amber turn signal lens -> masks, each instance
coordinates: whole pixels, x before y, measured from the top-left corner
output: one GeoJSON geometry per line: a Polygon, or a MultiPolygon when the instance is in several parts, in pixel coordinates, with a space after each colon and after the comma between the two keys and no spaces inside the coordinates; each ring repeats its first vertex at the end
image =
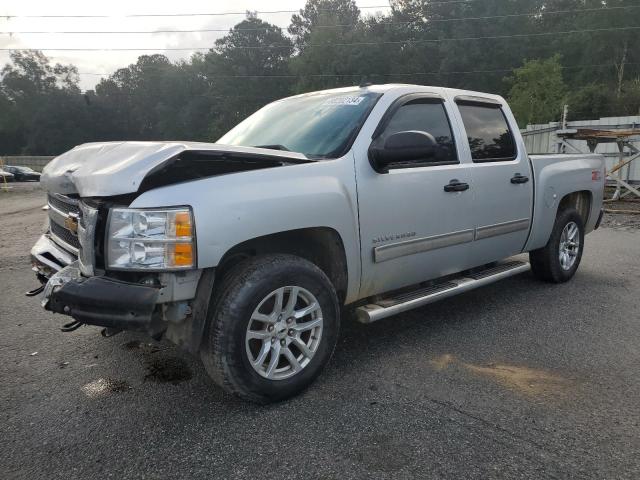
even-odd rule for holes
{"type": "Polygon", "coordinates": [[[177,212],[175,215],[175,233],[177,237],[188,237],[192,236],[192,231],[191,216],[189,212],[177,212]]]}
{"type": "Polygon", "coordinates": [[[169,262],[172,267],[184,267],[193,266],[193,244],[189,243],[178,243],[170,246],[170,262],[169,262]]]}

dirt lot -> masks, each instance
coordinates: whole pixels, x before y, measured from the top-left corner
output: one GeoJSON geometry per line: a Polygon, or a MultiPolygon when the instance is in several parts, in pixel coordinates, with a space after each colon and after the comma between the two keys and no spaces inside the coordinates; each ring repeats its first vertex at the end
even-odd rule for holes
{"type": "Polygon", "coordinates": [[[615,228],[640,229],[640,199],[636,200],[629,200],[612,202],[608,202],[605,204],[605,208],[609,213],[603,221],[603,225],[615,228]],[[636,214],[628,214],[628,212],[637,212],[636,214]],[[627,212],[619,214],[611,212],[627,212]]]}
{"type": "Polygon", "coordinates": [[[301,397],[269,408],[246,404],[223,393],[209,380],[198,361],[168,345],[126,333],[104,340],[92,326],[65,335],[58,328],[65,320],[40,309],[38,299],[25,298],[23,293],[36,285],[26,255],[42,229],[44,195],[31,185],[0,193],[0,438],[0,478],[97,478],[377,478],[623,478],[640,479],[640,232],[630,216],[607,217],[604,228],[589,236],[582,268],[573,282],[558,286],[541,284],[527,274],[370,326],[346,323],[333,361],[317,383],[301,397]]]}

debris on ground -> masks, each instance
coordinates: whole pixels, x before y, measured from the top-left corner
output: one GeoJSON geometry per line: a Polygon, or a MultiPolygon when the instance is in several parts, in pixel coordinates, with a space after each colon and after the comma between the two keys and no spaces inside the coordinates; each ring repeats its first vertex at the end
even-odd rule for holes
{"type": "Polygon", "coordinates": [[[139,351],[145,354],[151,354],[159,352],[161,349],[159,346],[152,343],[147,343],[136,340],[132,340],[122,345],[123,349],[133,351],[139,351]]]}
{"type": "Polygon", "coordinates": [[[617,201],[605,201],[604,205],[605,213],[602,223],[602,227],[609,228],[633,230],[640,230],[640,199],[625,199],[617,201]]]}
{"type": "Polygon", "coordinates": [[[120,393],[133,389],[127,382],[120,380],[116,380],[106,377],[108,378],[100,378],[84,385],[81,389],[86,396],[90,398],[96,398],[112,393],[120,393]]]}

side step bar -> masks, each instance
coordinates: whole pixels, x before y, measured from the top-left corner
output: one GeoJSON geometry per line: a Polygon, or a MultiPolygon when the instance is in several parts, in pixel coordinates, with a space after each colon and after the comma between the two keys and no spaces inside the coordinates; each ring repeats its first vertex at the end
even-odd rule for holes
{"type": "Polygon", "coordinates": [[[375,303],[362,306],[356,309],[357,318],[359,322],[366,324],[372,323],[443,299],[475,289],[530,270],[530,263],[518,261],[510,261],[499,265],[449,280],[439,285],[424,288],[411,292],[398,295],[394,297],[379,300],[375,303]]]}

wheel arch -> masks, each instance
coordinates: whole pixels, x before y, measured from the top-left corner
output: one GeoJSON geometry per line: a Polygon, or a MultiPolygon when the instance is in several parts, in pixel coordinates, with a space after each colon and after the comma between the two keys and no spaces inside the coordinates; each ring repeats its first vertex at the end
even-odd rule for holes
{"type": "Polygon", "coordinates": [[[592,191],[583,190],[582,191],[578,191],[567,194],[562,198],[558,205],[556,213],[556,218],[559,213],[568,208],[575,208],[578,212],[585,226],[586,226],[590,217],[593,199],[592,191]]]}
{"type": "Polygon", "coordinates": [[[324,272],[333,284],[340,302],[344,304],[347,295],[349,276],[346,253],[343,240],[339,233],[335,229],[328,227],[314,227],[285,231],[249,239],[232,247],[225,252],[216,268],[216,284],[220,281],[233,267],[243,260],[250,257],[269,254],[289,254],[298,256],[312,262],[324,272]]]}
{"type": "Polygon", "coordinates": [[[564,210],[568,208],[575,208],[578,212],[582,220],[585,227],[585,233],[589,233],[593,228],[588,227],[595,224],[594,211],[593,205],[594,201],[594,196],[592,191],[588,190],[577,190],[566,193],[558,200],[551,200],[555,191],[551,188],[550,191],[545,193],[546,201],[550,202],[545,205],[545,200],[539,200],[536,206],[532,228],[531,236],[524,251],[531,251],[542,248],[546,245],[550,238],[555,221],[559,214],[564,210]]]}

